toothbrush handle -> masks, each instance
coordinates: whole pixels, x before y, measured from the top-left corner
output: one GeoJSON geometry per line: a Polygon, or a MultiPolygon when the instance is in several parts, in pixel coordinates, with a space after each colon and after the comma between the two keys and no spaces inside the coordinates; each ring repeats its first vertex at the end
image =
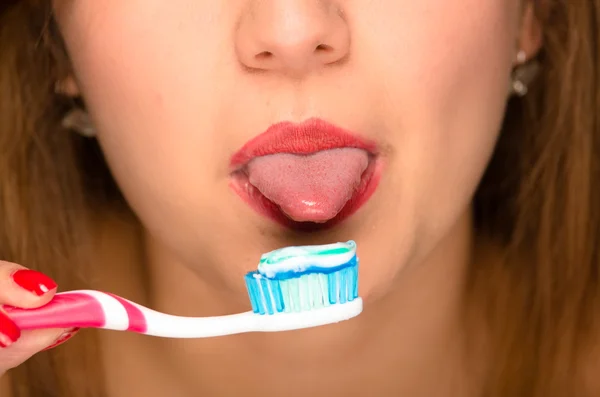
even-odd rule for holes
{"type": "Polygon", "coordinates": [[[146,322],[145,317],[141,310],[135,305],[123,298],[110,294],[97,291],[83,290],[59,293],[47,304],[41,307],[33,309],[25,309],[10,307],[4,307],[5,311],[21,330],[26,330],[50,328],[68,328],[72,327],[89,328],[99,328],[115,330],[123,330],[144,333],[146,329],[146,322]]]}
{"type": "Polygon", "coordinates": [[[262,322],[259,317],[252,312],[210,317],[181,317],[158,312],[113,294],[91,290],[80,290],[59,293],[47,304],[41,307],[33,309],[26,309],[11,307],[3,307],[7,314],[21,330],[45,329],[50,328],[98,328],[110,330],[127,331],[153,336],[177,338],[200,338],[227,335],[244,332],[250,332],[260,330],[262,322]]]}
{"type": "Polygon", "coordinates": [[[47,304],[39,308],[29,309],[10,307],[2,308],[21,330],[28,330],[50,328],[97,328],[121,331],[128,331],[152,336],[174,338],[204,338],[229,335],[248,332],[276,332],[315,327],[347,320],[356,316],[362,312],[362,299],[357,298],[350,302],[332,305],[316,310],[265,315],[256,314],[251,311],[236,314],[208,317],[181,317],[158,312],[112,294],[90,290],[81,290],[59,293],[47,304]]]}

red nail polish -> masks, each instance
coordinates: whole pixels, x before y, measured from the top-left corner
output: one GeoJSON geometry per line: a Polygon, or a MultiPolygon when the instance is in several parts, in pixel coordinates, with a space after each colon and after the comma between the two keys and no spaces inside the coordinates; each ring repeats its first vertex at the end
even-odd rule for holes
{"type": "Polygon", "coordinates": [[[4,348],[9,346],[18,340],[21,334],[20,330],[12,320],[4,313],[0,312],[0,348],[4,348]]]}
{"type": "Polygon", "coordinates": [[[22,288],[38,296],[41,296],[53,289],[57,287],[57,284],[50,278],[44,274],[33,270],[22,269],[15,272],[11,275],[14,282],[22,288]]]}
{"type": "Polygon", "coordinates": [[[73,328],[69,330],[60,335],[54,343],[42,350],[43,351],[49,350],[54,348],[64,343],[73,337],[80,329],[81,328],[73,328]]]}

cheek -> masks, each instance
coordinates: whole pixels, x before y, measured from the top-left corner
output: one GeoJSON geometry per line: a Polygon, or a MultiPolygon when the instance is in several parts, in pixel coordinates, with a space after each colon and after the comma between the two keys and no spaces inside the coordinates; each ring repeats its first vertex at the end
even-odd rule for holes
{"type": "Polygon", "coordinates": [[[388,128],[393,134],[395,155],[390,165],[396,173],[402,175],[398,180],[398,194],[411,202],[409,206],[419,218],[418,222],[431,224],[450,223],[468,204],[493,150],[504,113],[513,58],[516,52],[517,2],[464,0],[439,2],[429,1],[414,2],[412,6],[397,7],[404,15],[392,15],[377,26],[381,29],[373,32],[373,37],[382,37],[378,47],[365,48],[379,68],[372,75],[388,76],[385,87],[389,100],[385,102],[388,128]],[[395,56],[390,56],[388,48],[395,48],[395,56]],[[397,20],[403,20],[402,26],[397,26],[397,20]]]}
{"type": "MultiPolygon", "coordinates": [[[[218,16],[227,2],[185,2],[191,8],[171,7],[162,0],[107,0],[102,2],[90,1],[75,1],[61,24],[79,83],[98,131],[98,140],[113,174],[127,200],[150,233],[168,249],[176,251],[179,258],[195,265],[201,252],[204,263],[211,263],[228,251],[226,247],[233,241],[243,241],[244,229],[232,228],[226,239],[216,237],[223,228],[219,224],[237,225],[240,221],[232,211],[223,211],[235,198],[227,186],[226,170],[230,132],[218,127],[227,103],[219,99],[224,85],[233,79],[224,72],[222,59],[230,48],[221,44],[228,39],[227,20],[218,16]],[[221,40],[206,40],[201,37],[217,37],[221,40]],[[178,10],[178,15],[170,15],[171,10],[178,10]]],[[[242,252],[247,252],[251,264],[260,250],[246,245],[242,252]]],[[[235,259],[240,262],[239,273],[249,267],[238,254],[235,259]]],[[[219,267],[204,266],[203,272],[219,271],[219,267]]]]}
{"type": "Polygon", "coordinates": [[[437,54],[433,63],[423,60],[420,76],[425,83],[423,91],[415,94],[413,109],[414,121],[424,119],[422,136],[414,145],[421,145],[429,163],[421,165],[419,179],[431,183],[422,191],[433,193],[419,198],[430,210],[432,219],[442,220],[456,212],[457,208],[467,206],[493,151],[502,121],[509,92],[510,72],[516,49],[513,32],[507,32],[516,19],[514,12],[501,1],[481,2],[477,12],[473,12],[464,22],[455,24],[461,29],[447,31],[444,40],[438,39],[434,48],[437,54]],[[431,109],[436,118],[427,117],[427,108],[431,109]]]}
{"type": "MultiPolygon", "coordinates": [[[[369,19],[357,14],[353,21],[361,31],[369,32],[371,40],[356,44],[361,46],[357,51],[372,86],[380,86],[379,109],[390,137],[393,155],[389,157],[388,169],[376,198],[378,207],[379,239],[385,235],[386,257],[400,258],[396,264],[386,263],[374,274],[366,274],[370,278],[380,278],[384,274],[394,274],[403,266],[423,258],[448,234],[468,207],[495,146],[505,109],[512,64],[516,51],[515,40],[518,8],[516,1],[492,0],[482,2],[477,0],[435,1],[422,0],[418,2],[399,2],[397,14],[379,11],[369,19]]],[[[368,252],[369,261],[379,260],[376,252],[368,252]]]]}
{"type": "MultiPolygon", "coordinates": [[[[198,208],[186,201],[200,203],[211,198],[217,176],[223,169],[216,169],[222,162],[224,139],[216,131],[217,116],[222,112],[217,97],[220,90],[217,81],[228,81],[221,74],[219,66],[223,47],[220,43],[228,37],[224,30],[227,23],[216,24],[224,2],[187,2],[186,18],[182,18],[182,7],[167,7],[163,1],[128,1],[106,0],[100,5],[91,1],[71,2],[61,24],[79,83],[99,133],[98,139],[114,175],[132,206],[143,216],[158,216],[156,208],[165,206],[198,208]],[[203,40],[198,37],[218,37],[222,40],[203,40]]],[[[159,219],[150,219],[149,225],[163,224],[159,219]]]]}

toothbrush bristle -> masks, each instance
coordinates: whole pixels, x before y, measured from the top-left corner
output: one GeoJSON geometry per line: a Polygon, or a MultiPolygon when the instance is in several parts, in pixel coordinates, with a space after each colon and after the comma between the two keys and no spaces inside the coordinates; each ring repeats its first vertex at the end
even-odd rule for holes
{"type": "Polygon", "coordinates": [[[315,272],[302,274],[297,277],[281,279],[269,279],[256,272],[251,272],[246,275],[245,279],[252,307],[253,313],[270,315],[279,313],[298,312],[314,310],[336,304],[342,304],[352,301],[358,297],[358,261],[354,260],[343,267],[334,272],[326,273],[315,272]]]}

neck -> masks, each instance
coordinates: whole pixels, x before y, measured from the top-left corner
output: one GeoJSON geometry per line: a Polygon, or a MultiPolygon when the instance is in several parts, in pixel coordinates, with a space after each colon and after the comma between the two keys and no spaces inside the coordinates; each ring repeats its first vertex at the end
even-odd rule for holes
{"type": "MultiPolygon", "coordinates": [[[[448,394],[449,388],[456,387],[458,395],[465,395],[462,383],[465,367],[464,282],[468,265],[471,260],[471,224],[469,215],[465,215],[448,235],[426,259],[402,272],[388,294],[373,301],[366,301],[363,313],[354,319],[325,327],[273,334],[246,334],[199,340],[155,340],[157,352],[168,368],[177,372],[180,384],[191,382],[193,390],[203,390],[208,394],[238,395],[241,390],[254,390],[265,395],[290,395],[290,390],[295,390],[299,395],[318,394],[319,390],[329,390],[337,384],[340,392],[357,391],[369,387],[362,395],[379,395],[404,392],[412,396],[448,394]],[[230,380],[227,374],[236,374],[230,380]]],[[[169,313],[194,316],[228,314],[247,309],[205,283],[189,268],[171,260],[167,251],[147,238],[146,249],[150,272],[150,302],[153,308],[169,313]]]]}

